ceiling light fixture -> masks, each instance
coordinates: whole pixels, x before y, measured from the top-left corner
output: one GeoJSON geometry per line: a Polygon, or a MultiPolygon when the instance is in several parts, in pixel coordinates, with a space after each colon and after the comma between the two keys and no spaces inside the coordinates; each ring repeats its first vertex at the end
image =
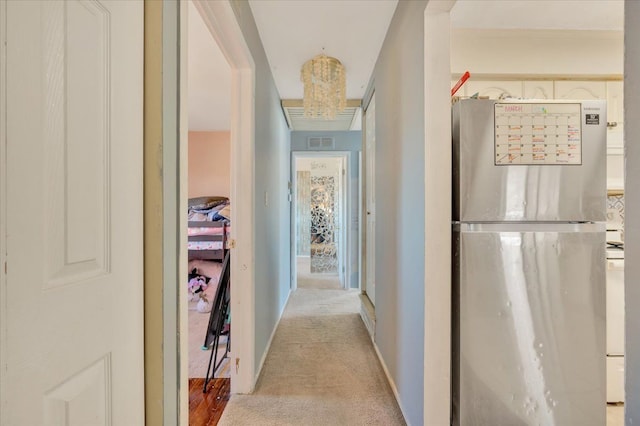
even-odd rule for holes
{"type": "Polygon", "coordinates": [[[345,68],[338,59],[327,56],[323,53],[316,56],[312,59],[304,63],[301,72],[301,80],[304,86],[304,96],[303,100],[304,116],[310,118],[314,118],[335,119],[337,113],[342,112],[346,106],[346,77],[345,68]]]}

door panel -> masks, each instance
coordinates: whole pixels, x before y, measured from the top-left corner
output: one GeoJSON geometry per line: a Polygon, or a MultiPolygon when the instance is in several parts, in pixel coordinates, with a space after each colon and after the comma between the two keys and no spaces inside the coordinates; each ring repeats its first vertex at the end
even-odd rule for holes
{"type": "Polygon", "coordinates": [[[602,100],[606,99],[606,82],[602,81],[579,81],[563,80],[554,82],[555,99],[582,100],[602,100]]]}
{"type": "Polygon", "coordinates": [[[607,282],[606,294],[607,314],[607,355],[624,355],[625,314],[624,281],[624,259],[608,259],[606,276],[607,282]]]}
{"type": "Polygon", "coordinates": [[[523,97],[526,99],[554,99],[554,85],[553,81],[523,81],[523,97]]]}
{"type": "Polygon", "coordinates": [[[621,127],[624,120],[624,85],[623,81],[606,81],[607,118],[607,122],[614,123],[621,127]]]}
{"type": "Polygon", "coordinates": [[[102,2],[95,0],[51,1],[7,2],[7,251],[6,352],[4,380],[8,393],[0,414],[2,424],[36,424],[59,425],[117,424],[142,425],[144,420],[142,293],[142,128],[143,2],[102,2]]]}
{"type": "Polygon", "coordinates": [[[625,399],[624,380],[625,362],[623,356],[608,356],[606,361],[607,365],[607,402],[612,403],[624,403],[625,399]]]}
{"type": "Polygon", "coordinates": [[[311,239],[310,270],[312,274],[317,273],[338,274],[341,265],[340,258],[343,253],[339,253],[340,243],[339,239],[340,225],[340,204],[341,197],[338,160],[334,159],[327,159],[323,161],[312,162],[310,183],[311,181],[311,239]],[[316,162],[318,167],[313,167],[316,162]]]}
{"type": "Polygon", "coordinates": [[[605,303],[604,232],[544,232],[469,232],[455,234],[459,249],[456,258],[458,275],[454,289],[456,312],[454,347],[455,370],[454,391],[457,409],[456,425],[605,425],[605,303]]]}

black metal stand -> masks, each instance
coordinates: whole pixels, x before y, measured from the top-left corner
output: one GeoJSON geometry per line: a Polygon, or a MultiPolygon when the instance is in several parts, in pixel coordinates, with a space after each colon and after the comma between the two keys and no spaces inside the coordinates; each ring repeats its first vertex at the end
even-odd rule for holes
{"type": "Polygon", "coordinates": [[[219,341],[223,331],[225,322],[229,315],[230,301],[230,255],[228,250],[225,255],[219,280],[215,295],[214,301],[210,315],[209,322],[203,348],[204,349],[211,347],[211,352],[203,388],[203,393],[207,393],[207,387],[208,383],[214,376],[224,359],[228,357],[230,347],[231,333],[230,328],[227,337],[226,347],[224,355],[218,360],[218,355],[219,341]]]}

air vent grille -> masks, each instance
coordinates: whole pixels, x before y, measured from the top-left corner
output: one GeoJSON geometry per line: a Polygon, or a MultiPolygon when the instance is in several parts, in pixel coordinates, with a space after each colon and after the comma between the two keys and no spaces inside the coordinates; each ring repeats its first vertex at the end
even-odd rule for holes
{"type": "Polygon", "coordinates": [[[360,105],[360,100],[348,100],[346,109],[338,114],[334,120],[316,119],[304,118],[304,111],[301,100],[283,100],[282,105],[287,121],[291,130],[308,131],[327,131],[332,130],[336,131],[357,130],[361,130],[360,105]]]}
{"type": "Polygon", "coordinates": [[[335,149],[335,139],[332,137],[308,137],[308,149],[335,149]]]}

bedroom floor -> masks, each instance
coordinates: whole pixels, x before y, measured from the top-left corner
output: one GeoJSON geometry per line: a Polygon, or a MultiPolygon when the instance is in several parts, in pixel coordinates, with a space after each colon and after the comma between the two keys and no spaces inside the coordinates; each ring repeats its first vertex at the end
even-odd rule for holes
{"type": "MultiPolygon", "coordinates": [[[[211,353],[211,350],[201,350],[207,329],[210,313],[201,313],[196,310],[197,300],[188,302],[189,310],[188,314],[189,328],[189,378],[204,378],[206,373],[211,353]]],[[[195,260],[189,262],[189,271],[196,267],[199,274],[210,277],[209,286],[205,292],[208,300],[213,301],[217,286],[218,278],[221,271],[222,263],[217,261],[195,260]]],[[[220,368],[215,375],[216,378],[230,378],[230,372],[228,358],[222,364],[220,368]]],[[[218,359],[224,354],[226,342],[226,338],[222,337],[220,341],[220,347],[218,351],[218,359]]]]}

